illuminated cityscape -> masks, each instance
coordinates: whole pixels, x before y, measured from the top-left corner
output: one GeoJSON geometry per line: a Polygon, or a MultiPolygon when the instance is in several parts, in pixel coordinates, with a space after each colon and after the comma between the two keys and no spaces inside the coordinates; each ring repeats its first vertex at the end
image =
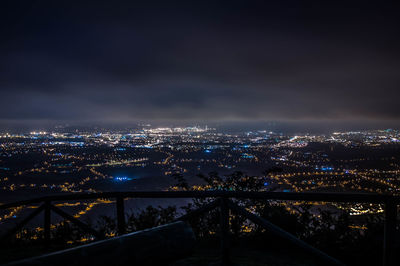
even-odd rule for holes
{"type": "MultiPolygon", "coordinates": [[[[5,203],[15,199],[24,199],[48,194],[138,190],[175,190],[173,174],[181,174],[188,179],[193,189],[206,189],[195,175],[204,174],[215,171],[221,174],[228,174],[238,170],[265,181],[265,190],[292,192],[355,192],[400,195],[400,132],[394,129],[351,132],[335,132],[325,135],[302,134],[291,135],[264,130],[230,133],[206,127],[153,128],[149,126],[129,131],[82,132],[77,130],[70,132],[54,131],[19,134],[1,133],[0,138],[0,167],[1,201],[5,203]],[[262,172],[273,167],[281,168],[280,172],[265,176],[262,172]]],[[[352,215],[382,212],[382,207],[375,205],[336,205],[329,208],[344,210],[352,215]]],[[[98,200],[92,202],[72,205],[76,210],[75,217],[90,214],[94,206],[107,204],[111,202],[98,200]]],[[[24,212],[23,208],[11,210],[0,218],[1,224],[13,219],[24,212]]]]}

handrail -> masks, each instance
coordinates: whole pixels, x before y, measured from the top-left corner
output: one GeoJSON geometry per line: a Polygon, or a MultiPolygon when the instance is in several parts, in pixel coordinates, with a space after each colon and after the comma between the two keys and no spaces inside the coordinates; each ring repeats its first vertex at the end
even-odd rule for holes
{"type": "Polygon", "coordinates": [[[219,207],[221,215],[220,227],[221,231],[221,244],[222,258],[224,262],[229,262],[229,251],[227,239],[229,232],[229,210],[237,212],[269,230],[312,252],[329,263],[340,264],[342,263],[321,251],[305,243],[264,219],[243,209],[228,200],[232,198],[251,199],[277,200],[329,202],[373,203],[385,205],[384,255],[383,265],[394,265],[396,221],[397,213],[397,207],[400,203],[400,196],[375,194],[357,193],[318,193],[310,192],[306,193],[284,192],[263,192],[211,190],[209,191],[134,191],[67,194],[41,197],[0,205],[0,209],[4,209],[37,203],[44,203],[40,208],[32,213],[10,232],[15,232],[21,228],[31,219],[44,209],[45,215],[45,224],[44,228],[45,232],[45,240],[50,240],[50,211],[54,211],[79,227],[95,236],[98,240],[102,238],[100,234],[89,226],[52,205],[50,202],[107,198],[115,198],[117,210],[117,228],[120,235],[125,233],[124,199],[129,198],[216,198],[216,200],[178,218],[176,220],[189,220],[213,209],[219,207]]]}
{"type": "Polygon", "coordinates": [[[308,192],[304,193],[292,192],[263,192],[241,191],[230,191],[214,190],[212,191],[136,191],[114,192],[86,193],[82,193],[58,195],[40,197],[11,203],[8,203],[0,205],[0,209],[6,209],[14,207],[47,201],[81,200],[88,199],[111,198],[116,198],[120,197],[127,198],[249,198],[253,199],[286,200],[314,201],[329,202],[346,202],[369,203],[383,203],[392,202],[396,204],[400,204],[400,196],[378,194],[358,193],[320,193],[308,192]]]}

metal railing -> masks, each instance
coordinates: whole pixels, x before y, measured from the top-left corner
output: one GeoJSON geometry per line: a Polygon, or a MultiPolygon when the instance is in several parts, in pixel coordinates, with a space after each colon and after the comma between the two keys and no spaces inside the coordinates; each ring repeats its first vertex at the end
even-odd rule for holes
{"type": "Polygon", "coordinates": [[[274,234],[282,237],[302,248],[314,254],[326,262],[337,265],[343,265],[343,263],[314,247],[299,239],[263,218],[248,211],[244,208],[231,201],[232,198],[245,199],[300,201],[367,203],[383,204],[385,208],[383,255],[383,265],[395,265],[394,257],[395,255],[395,242],[397,214],[397,207],[400,202],[400,197],[396,196],[372,194],[337,193],[302,193],[280,192],[258,192],[236,191],[215,191],[140,191],[118,192],[110,192],[83,194],[70,194],[42,197],[11,203],[0,205],[0,209],[5,209],[39,203],[43,203],[40,207],[36,209],[7,233],[3,236],[3,240],[11,236],[23,228],[26,224],[44,210],[44,240],[50,241],[51,211],[56,213],[98,239],[105,238],[99,232],[52,204],[51,202],[96,199],[116,199],[116,208],[117,226],[118,234],[125,234],[126,226],[124,204],[124,199],[130,198],[215,198],[215,200],[199,208],[184,215],[177,219],[186,221],[217,208],[220,210],[220,235],[222,260],[225,265],[229,265],[229,210],[244,217],[254,223],[274,234]]]}

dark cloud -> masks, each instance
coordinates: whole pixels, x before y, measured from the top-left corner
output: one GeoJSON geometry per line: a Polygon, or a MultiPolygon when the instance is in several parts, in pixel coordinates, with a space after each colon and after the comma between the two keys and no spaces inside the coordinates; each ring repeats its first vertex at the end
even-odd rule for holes
{"type": "Polygon", "coordinates": [[[5,1],[1,12],[0,71],[0,121],[48,120],[61,121],[88,121],[92,120],[125,121],[141,120],[160,121],[292,121],[348,121],[352,120],[373,121],[400,121],[400,110],[398,106],[400,75],[400,39],[397,6],[360,4],[352,6],[303,3],[267,4],[263,1],[203,2],[199,4],[166,1],[143,4],[113,1],[5,1]]]}

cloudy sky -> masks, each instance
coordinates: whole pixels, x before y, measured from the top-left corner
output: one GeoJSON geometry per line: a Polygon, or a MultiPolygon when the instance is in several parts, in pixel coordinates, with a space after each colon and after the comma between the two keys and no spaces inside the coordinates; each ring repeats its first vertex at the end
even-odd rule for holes
{"type": "Polygon", "coordinates": [[[5,1],[0,4],[0,124],[45,121],[61,122],[66,121],[86,122],[93,121],[127,122],[136,121],[210,122],[239,121],[292,121],[296,123],[322,121],[327,124],[361,122],[391,126],[400,125],[399,99],[400,95],[400,26],[397,7],[379,3],[371,4],[322,5],[325,1],[303,3],[286,1],[181,1],[144,1],[146,5],[133,1],[5,1]]]}

